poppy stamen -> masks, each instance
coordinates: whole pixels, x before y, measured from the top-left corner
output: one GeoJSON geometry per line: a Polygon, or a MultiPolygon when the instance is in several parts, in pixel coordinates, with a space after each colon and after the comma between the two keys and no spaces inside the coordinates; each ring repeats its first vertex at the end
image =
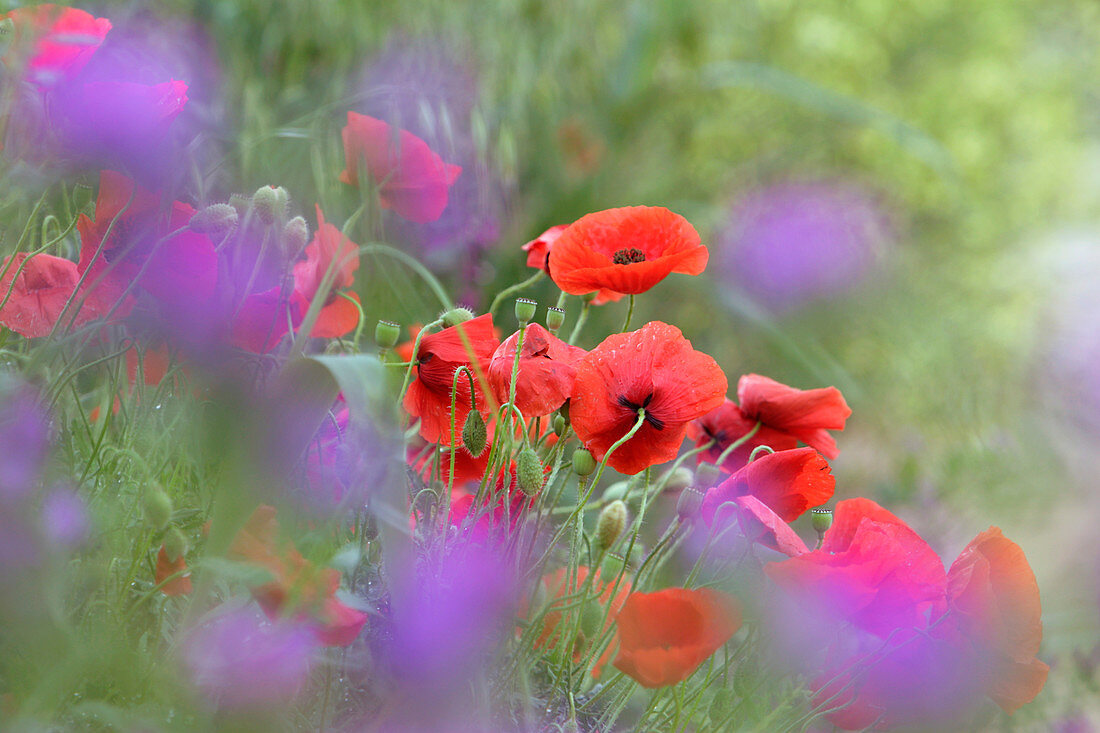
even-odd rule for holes
{"type": "Polygon", "coordinates": [[[665,425],[664,420],[656,417],[647,409],[654,396],[650,393],[641,404],[636,403],[624,396],[619,396],[617,401],[619,405],[627,408],[632,412],[636,414],[640,409],[645,411],[644,418],[654,429],[660,431],[664,429],[665,425]]]}
{"type": "Polygon", "coordinates": [[[612,258],[613,264],[624,265],[643,262],[646,260],[644,252],[640,249],[631,247],[621,249],[615,252],[612,258]]]}

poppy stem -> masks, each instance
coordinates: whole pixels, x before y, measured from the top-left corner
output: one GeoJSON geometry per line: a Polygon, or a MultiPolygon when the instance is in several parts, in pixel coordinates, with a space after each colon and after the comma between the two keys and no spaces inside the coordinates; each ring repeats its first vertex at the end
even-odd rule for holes
{"type": "Polygon", "coordinates": [[[511,286],[499,292],[494,298],[489,308],[488,313],[494,315],[501,302],[509,296],[522,291],[539,281],[544,273],[541,269],[535,272],[531,277],[517,284],[511,286]]]}
{"type": "Polygon", "coordinates": [[[634,309],[635,303],[635,294],[629,294],[629,302],[624,325],[620,332],[624,333],[629,330],[634,309]]]}
{"type": "Polygon", "coordinates": [[[757,421],[757,423],[745,434],[730,444],[720,455],[714,465],[721,467],[731,453],[746,443],[758,432],[762,425],[762,421],[757,421]]]}
{"type": "MultiPolygon", "coordinates": [[[[527,325],[526,323],[521,323],[518,333],[509,387],[509,399],[508,404],[512,408],[515,404],[519,367],[525,333],[527,325]]],[[[507,433],[510,441],[513,436],[514,417],[509,409],[507,433]]],[[[527,443],[527,436],[525,432],[524,437],[524,442],[527,443]]]]}
{"type": "Polygon", "coordinates": [[[583,305],[581,313],[575,325],[568,341],[569,345],[574,345],[577,338],[587,318],[590,307],[590,303],[586,300],[583,305]]]}

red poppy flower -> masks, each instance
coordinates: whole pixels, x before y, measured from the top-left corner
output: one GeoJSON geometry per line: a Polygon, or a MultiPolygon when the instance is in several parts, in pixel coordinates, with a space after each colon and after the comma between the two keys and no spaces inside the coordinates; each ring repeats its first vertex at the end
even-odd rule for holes
{"type": "MultiPolygon", "coordinates": [[[[173,560],[169,558],[166,548],[163,544],[158,553],[154,581],[158,585],[173,575],[188,570],[183,553],[173,560]]],[[[170,596],[185,595],[192,592],[191,574],[187,573],[175,578],[161,586],[160,591],[165,595],[170,596]]]]}
{"type": "MultiPolygon", "coordinates": [[[[550,597],[554,599],[543,617],[542,631],[534,643],[535,648],[553,647],[562,642],[560,626],[563,613],[562,609],[566,604],[565,597],[577,595],[585,586],[590,570],[587,566],[578,566],[573,580],[567,583],[568,574],[566,568],[560,568],[544,576],[541,582],[550,597]]],[[[575,663],[581,662],[585,644],[595,640],[610,629],[631,591],[631,582],[625,578],[619,580],[617,590],[615,579],[605,584],[600,577],[600,570],[596,569],[588,594],[591,598],[589,603],[594,604],[605,619],[602,628],[580,629],[588,637],[571,640],[572,658],[575,663]]],[[[594,666],[592,674],[596,679],[601,676],[603,666],[610,657],[612,650],[610,645],[594,666]]]]}
{"type": "MultiPolygon", "coordinates": [[[[0,323],[27,338],[37,338],[49,335],[69,300],[73,295],[80,278],[76,264],[66,259],[46,254],[30,255],[24,252],[5,259],[0,264],[0,269],[4,274],[0,281],[0,323]]],[[[98,285],[90,291],[88,281],[73,300],[63,325],[76,327],[108,315],[119,294],[98,285]]],[[[116,317],[126,316],[130,308],[128,301],[114,311],[116,317]]]]}
{"type": "Polygon", "coordinates": [[[647,467],[675,458],[684,438],[687,423],[721,404],[727,387],[726,377],[712,357],[694,350],[677,327],[659,322],[650,322],[637,331],[612,335],[577,362],[575,383],[570,402],[570,420],[578,436],[599,461],[613,444],[628,433],[638,419],[638,409],[645,408],[645,421],[635,435],[612,454],[608,464],[621,473],[636,474],[647,467]]]}
{"type": "Polygon", "coordinates": [[[947,575],[947,594],[951,617],[956,628],[971,644],[977,659],[977,665],[987,693],[997,704],[1010,713],[1033,699],[1044,687],[1049,667],[1036,659],[1042,637],[1041,609],[1038,584],[1021,548],[1003,536],[999,528],[991,527],[969,543],[952,565],[947,575]]]}
{"type": "MultiPolygon", "coordinates": [[[[700,448],[713,440],[713,446],[697,455],[697,463],[708,462],[716,464],[727,447],[753,429],[757,421],[746,416],[734,401],[726,399],[721,406],[688,425],[688,437],[700,448]]],[[[762,424],[751,438],[728,455],[720,468],[731,474],[747,464],[753,450],[760,445],[765,445],[778,452],[796,448],[798,444],[797,438],[769,426],[762,424]]]]}
{"type": "Polygon", "coordinates": [[[833,496],[835,480],[826,461],[813,448],[803,448],[765,455],[748,464],[720,485],[707,490],[700,513],[705,518],[712,518],[720,505],[739,496],[751,495],[763,502],[785,522],[794,521],[808,509],[825,503],[833,496]]]}
{"type": "Polygon", "coordinates": [[[765,426],[784,433],[814,448],[831,460],[839,454],[835,441],[827,430],[843,430],[851,411],[840,392],[834,387],[806,390],[801,390],[786,386],[769,378],[754,374],[741,376],[738,385],[738,398],[743,415],[753,421],[759,421],[765,426]]]}
{"type": "MultiPolygon", "coordinates": [[[[567,225],[555,225],[544,232],[537,238],[522,246],[523,251],[528,253],[526,264],[530,267],[543,270],[548,275],[550,274],[549,263],[549,254],[555,243],[569,226],[567,225]]],[[[591,302],[592,305],[600,305],[621,300],[625,294],[602,288],[591,302]]]]}
{"type": "Polygon", "coordinates": [[[348,111],[347,124],[342,131],[346,168],[340,175],[340,181],[359,186],[359,164],[365,160],[367,171],[379,189],[379,195],[383,208],[389,208],[410,221],[421,223],[437,221],[447,205],[448,190],[461,172],[461,167],[445,163],[423,140],[405,130],[395,131],[385,121],[348,111]]]}
{"type": "MultiPolygon", "coordinates": [[[[539,325],[531,323],[525,329],[516,383],[516,405],[526,418],[548,415],[562,405],[570,396],[575,378],[575,362],[586,354],[583,349],[567,344],[539,325]]],[[[500,344],[493,355],[488,368],[488,380],[498,402],[502,404],[508,401],[518,335],[518,331],[500,344]]]]}
{"type": "MultiPolygon", "coordinates": [[[[767,505],[752,495],[736,496],[732,501],[739,510],[738,521],[745,536],[750,540],[793,558],[810,551],[804,542],[792,528],[767,505]]],[[[721,517],[721,511],[717,516],[721,517]]]]}
{"type": "Polygon", "coordinates": [[[675,684],[689,677],[706,659],[731,638],[741,625],[741,613],[736,600],[730,596],[708,589],[669,588],[655,593],[634,593],[625,602],[617,618],[618,654],[612,664],[648,689],[675,684]]]}
{"type": "Polygon", "coordinates": [[[14,36],[8,49],[0,60],[7,66],[24,66],[28,71],[27,78],[40,86],[50,86],[77,73],[88,61],[101,44],[112,26],[108,19],[95,17],[83,10],[47,4],[17,8],[4,16],[13,20],[14,36]],[[28,58],[16,57],[33,46],[28,58]]]}
{"type": "Polygon", "coordinates": [[[342,603],[334,596],[339,587],[340,572],[330,568],[318,570],[298,552],[293,545],[287,545],[281,553],[277,550],[276,541],[278,526],[273,507],[261,504],[237,534],[230,548],[230,556],[250,562],[266,569],[274,575],[274,580],[252,589],[253,596],[272,621],[293,611],[293,616],[311,619],[316,636],[322,644],[332,646],[347,646],[356,639],[367,619],[367,615],[342,603]]]}
{"type": "MultiPolygon", "coordinates": [[[[359,308],[339,294],[354,285],[354,273],[359,268],[358,248],[351,240],[332,224],[325,221],[321,209],[317,206],[318,228],[311,242],[305,249],[306,259],[295,264],[293,270],[295,289],[308,304],[312,300],[331,264],[335,261],[334,279],[324,306],[320,312],[310,335],[316,338],[333,338],[345,335],[357,327],[359,319],[359,308]]],[[[353,290],[346,294],[358,303],[359,297],[353,290]]]]}
{"type": "Polygon", "coordinates": [[[89,278],[96,280],[105,275],[105,287],[123,291],[134,278],[141,277],[139,284],[154,297],[169,304],[178,305],[208,300],[213,295],[217,278],[217,256],[213,244],[206,235],[184,229],[195,212],[191,206],[178,201],[172,203],[167,214],[162,215],[160,196],[139,187],[122,174],[106,170],[101,172],[94,222],[83,214],[77,224],[81,239],[81,256],[77,271],[83,274],[90,271],[89,278]]]}
{"type": "Polygon", "coordinates": [[[698,275],[706,268],[708,252],[695,229],[681,216],[661,207],[634,206],[606,210],[586,215],[571,225],[554,243],[549,255],[548,266],[552,279],[565,292],[577,295],[607,289],[626,294],[638,294],[647,291],[672,272],[698,275]]]}
{"type": "Polygon", "coordinates": [[[927,625],[929,611],[943,605],[946,579],[943,564],[932,548],[901,520],[872,501],[860,498],[838,502],[832,526],[826,531],[821,549],[780,562],[770,563],[764,568],[773,581],[795,598],[825,624],[850,622],[885,639],[896,629],[921,628],[927,625]]]}
{"type": "Polygon", "coordinates": [[[473,401],[483,415],[488,414],[488,406],[478,373],[484,374],[499,342],[494,333],[491,314],[486,314],[423,337],[417,354],[416,379],[410,384],[404,399],[404,408],[411,416],[421,418],[419,433],[427,441],[450,445],[452,424],[451,399],[455,371],[462,365],[473,370],[475,391],[471,398],[470,381],[465,375],[459,379],[455,402],[454,427],[458,439],[473,401]],[[462,337],[463,332],[468,340],[473,353],[468,352],[462,337]]]}

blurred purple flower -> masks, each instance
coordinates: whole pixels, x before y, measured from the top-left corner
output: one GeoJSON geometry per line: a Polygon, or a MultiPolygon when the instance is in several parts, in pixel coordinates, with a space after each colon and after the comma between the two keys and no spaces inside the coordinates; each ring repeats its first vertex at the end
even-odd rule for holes
{"type": "Polygon", "coordinates": [[[3,376],[0,380],[0,444],[2,451],[0,458],[0,513],[6,513],[10,510],[2,507],[24,500],[30,493],[41,474],[49,446],[49,427],[47,414],[37,403],[37,394],[33,388],[11,377],[3,376]]]}
{"type": "Polygon", "coordinates": [[[410,243],[431,266],[460,269],[463,276],[472,277],[476,270],[478,255],[495,242],[499,233],[498,219],[505,197],[500,183],[493,178],[489,166],[478,156],[470,121],[478,96],[478,87],[473,70],[456,54],[431,39],[396,39],[365,70],[359,83],[362,101],[355,110],[407,130],[422,139],[447,162],[461,166],[463,171],[449,191],[448,204],[439,220],[424,224],[394,220],[394,228],[401,239],[410,243]]]}
{"type": "Polygon", "coordinates": [[[290,622],[269,623],[255,608],[248,607],[230,610],[219,610],[216,616],[188,633],[182,644],[182,659],[192,681],[211,707],[240,710],[257,709],[287,704],[297,694],[308,674],[317,643],[310,627],[290,622]]]}
{"type": "Polygon", "coordinates": [[[57,488],[44,499],[41,511],[43,530],[48,541],[54,546],[69,548],[77,547],[84,542],[87,537],[89,528],[87,509],[82,499],[70,489],[57,488]]]}
{"type": "Polygon", "coordinates": [[[871,273],[893,237],[892,226],[874,197],[855,185],[842,182],[819,181],[815,182],[785,182],[750,192],[734,206],[724,230],[715,237],[713,266],[720,276],[745,292],[761,305],[775,313],[799,307],[811,301],[833,297],[848,291],[871,273]]]}

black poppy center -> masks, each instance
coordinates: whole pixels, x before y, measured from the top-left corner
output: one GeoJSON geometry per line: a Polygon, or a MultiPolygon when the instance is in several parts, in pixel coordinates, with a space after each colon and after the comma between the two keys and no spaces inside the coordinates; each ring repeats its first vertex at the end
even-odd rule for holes
{"type": "Polygon", "coordinates": [[[646,258],[644,253],[639,248],[624,248],[615,252],[612,259],[614,264],[625,265],[635,263],[644,262],[646,258]]]}
{"type": "Polygon", "coordinates": [[[656,417],[647,409],[653,399],[653,395],[651,392],[641,404],[636,403],[624,396],[618,396],[618,403],[622,406],[627,408],[636,415],[637,411],[641,409],[646,409],[644,420],[652,426],[655,430],[661,431],[665,426],[664,421],[656,417]]]}

